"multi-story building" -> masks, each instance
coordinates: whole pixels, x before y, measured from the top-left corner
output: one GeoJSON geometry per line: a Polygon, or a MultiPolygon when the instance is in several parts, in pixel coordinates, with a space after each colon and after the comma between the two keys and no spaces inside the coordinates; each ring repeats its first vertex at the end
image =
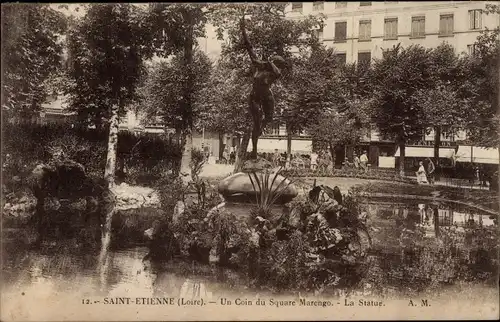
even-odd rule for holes
{"type": "Polygon", "coordinates": [[[487,3],[495,3],[491,1],[416,1],[412,2],[390,1],[370,2],[366,1],[356,2],[319,2],[295,2],[290,5],[289,19],[300,19],[311,14],[322,14],[326,17],[323,29],[318,31],[320,37],[326,46],[334,47],[340,60],[349,63],[363,61],[369,61],[373,58],[381,58],[383,49],[387,49],[399,43],[404,47],[414,44],[418,44],[429,48],[436,47],[443,42],[447,42],[455,48],[457,53],[474,51],[473,45],[481,31],[487,28],[492,29],[500,25],[500,17],[494,14],[486,15],[483,11],[487,3]]]}
{"type": "MultiPolygon", "coordinates": [[[[314,2],[295,2],[290,4],[287,13],[289,19],[300,19],[312,14],[322,14],[326,17],[324,27],[317,32],[324,44],[335,49],[339,61],[347,63],[364,61],[368,62],[382,56],[382,51],[399,43],[403,46],[418,44],[428,48],[436,47],[443,42],[447,42],[453,46],[457,53],[471,53],[474,49],[473,45],[481,31],[487,28],[492,29],[500,25],[500,15],[486,15],[483,11],[487,3],[495,3],[491,1],[455,1],[409,2],[395,1],[373,2],[333,2],[318,1],[314,2]]],[[[392,140],[382,136],[373,125],[357,146],[346,147],[337,151],[336,161],[340,164],[346,157],[351,158],[355,152],[367,151],[370,163],[374,166],[385,167],[395,167],[399,156],[399,150],[392,140]]],[[[453,135],[441,132],[441,143],[440,154],[444,165],[453,161],[499,164],[499,159],[497,149],[486,150],[468,145],[463,134],[453,135]]],[[[287,135],[285,126],[268,127],[259,141],[258,150],[262,152],[287,151],[287,135]]],[[[409,167],[420,159],[433,156],[434,135],[433,130],[422,134],[422,139],[415,142],[411,142],[405,150],[409,167]]],[[[194,140],[196,145],[209,149],[212,154],[217,155],[225,146],[236,147],[235,139],[224,135],[209,133],[196,133],[194,140]]],[[[120,129],[164,133],[162,125],[141,125],[136,116],[129,113],[122,121],[120,129]]],[[[208,28],[207,37],[200,40],[200,46],[212,59],[220,54],[220,44],[216,39],[216,34],[213,28],[208,28]]],[[[312,150],[312,139],[305,132],[292,137],[292,153],[309,154],[312,150]]],[[[47,116],[54,119],[70,117],[66,113],[47,105],[47,116]]]]}
{"type": "MultiPolygon", "coordinates": [[[[326,46],[334,48],[340,63],[370,62],[375,58],[381,58],[383,50],[399,44],[405,47],[414,44],[418,44],[428,48],[436,47],[444,42],[450,43],[458,54],[473,52],[476,39],[483,30],[500,26],[500,17],[497,13],[488,15],[483,11],[488,3],[495,3],[491,1],[455,1],[409,2],[393,1],[371,2],[366,1],[356,2],[333,2],[318,1],[291,3],[288,9],[288,19],[301,19],[311,14],[323,14],[325,18],[323,29],[318,30],[318,36],[326,46]]],[[[370,163],[374,166],[387,167],[394,167],[398,161],[399,149],[390,139],[382,137],[373,125],[359,145],[348,147],[339,152],[336,159],[340,162],[346,157],[351,159],[355,152],[367,151],[370,163]]],[[[455,161],[466,162],[499,164],[498,149],[483,149],[466,145],[466,139],[463,133],[452,135],[441,133],[441,141],[440,156],[443,160],[443,164],[450,164],[455,161]]],[[[406,150],[407,164],[410,168],[423,158],[434,156],[434,134],[432,130],[422,134],[422,139],[410,143],[406,150]]],[[[287,136],[284,132],[282,139],[287,136]]]]}

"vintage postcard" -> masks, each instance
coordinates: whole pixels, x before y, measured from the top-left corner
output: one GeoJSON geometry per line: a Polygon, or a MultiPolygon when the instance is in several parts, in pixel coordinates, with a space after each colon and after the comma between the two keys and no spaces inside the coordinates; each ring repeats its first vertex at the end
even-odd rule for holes
{"type": "Polygon", "coordinates": [[[499,145],[500,5],[493,1],[358,1],[316,2],[210,3],[2,3],[1,264],[1,321],[367,320],[499,319],[499,145]]]}

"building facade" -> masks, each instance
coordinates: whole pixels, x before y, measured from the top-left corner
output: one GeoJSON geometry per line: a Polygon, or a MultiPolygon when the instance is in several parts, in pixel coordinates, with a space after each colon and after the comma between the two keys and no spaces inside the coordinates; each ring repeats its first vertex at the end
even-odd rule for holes
{"type": "MultiPolygon", "coordinates": [[[[318,32],[319,39],[328,47],[334,47],[339,63],[370,63],[373,59],[382,57],[382,51],[399,44],[405,47],[415,44],[434,49],[445,41],[454,47],[457,54],[471,54],[474,50],[474,44],[481,31],[500,26],[500,17],[497,13],[487,15],[484,11],[486,4],[495,2],[489,1],[450,1],[410,2],[391,1],[371,2],[366,1],[356,2],[334,2],[316,1],[317,2],[292,2],[287,10],[289,19],[302,19],[309,15],[322,14],[325,18],[324,25],[318,32]]],[[[339,150],[336,157],[337,162],[341,163],[344,158],[352,159],[353,155],[367,151],[371,166],[392,168],[398,165],[400,151],[393,141],[380,135],[375,126],[371,127],[358,145],[339,150]]],[[[461,162],[499,164],[498,149],[483,149],[469,145],[463,132],[452,134],[444,132],[441,135],[440,157],[443,165],[453,166],[456,161],[461,162]]],[[[422,139],[409,143],[406,152],[406,168],[414,168],[422,158],[434,157],[434,131],[429,130],[422,133],[422,139]]]]}
{"type": "Polygon", "coordinates": [[[437,47],[443,42],[447,42],[453,46],[457,53],[469,53],[474,50],[473,45],[477,37],[485,28],[492,29],[500,25],[500,16],[494,14],[486,15],[483,11],[487,3],[495,3],[491,1],[425,1],[404,2],[400,1],[360,2],[297,2],[290,5],[288,19],[300,19],[312,14],[322,14],[326,17],[323,29],[318,31],[320,38],[326,46],[334,47],[340,60],[347,63],[363,61],[369,61],[374,58],[381,58],[383,49],[388,49],[399,43],[405,47],[416,44],[429,48],[437,47]]]}

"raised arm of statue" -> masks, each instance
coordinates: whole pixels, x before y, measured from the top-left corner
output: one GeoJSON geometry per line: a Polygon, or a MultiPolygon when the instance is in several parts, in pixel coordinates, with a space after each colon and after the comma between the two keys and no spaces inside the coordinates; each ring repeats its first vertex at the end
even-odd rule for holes
{"type": "Polygon", "coordinates": [[[243,40],[247,51],[253,64],[258,66],[259,67],[264,67],[262,66],[266,63],[258,59],[257,55],[256,55],[252,46],[248,38],[245,27],[245,20],[243,16],[240,22],[240,28],[242,32],[243,40]]]}
{"type": "Polygon", "coordinates": [[[281,72],[279,68],[278,69],[272,60],[268,62],[270,63],[269,64],[272,70],[272,71],[276,77],[277,78],[281,77],[281,72]]]}

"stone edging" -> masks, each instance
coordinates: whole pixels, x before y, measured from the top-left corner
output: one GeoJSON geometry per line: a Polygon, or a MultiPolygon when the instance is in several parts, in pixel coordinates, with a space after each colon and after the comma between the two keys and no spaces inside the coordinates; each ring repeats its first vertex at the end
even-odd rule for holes
{"type": "Polygon", "coordinates": [[[290,176],[290,178],[301,179],[307,179],[328,178],[337,178],[358,179],[365,180],[380,181],[384,181],[384,182],[388,181],[401,183],[413,185],[417,182],[410,179],[404,180],[400,180],[393,178],[379,178],[371,177],[341,176],[290,176]]]}
{"type": "Polygon", "coordinates": [[[438,197],[423,196],[411,195],[393,194],[385,193],[372,193],[362,192],[359,196],[366,197],[391,197],[404,199],[419,200],[439,201],[453,203],[467,206],[487,213],[493,215],[498,215],[498,212],[491,209],[480,206],[470,203],[456,200],[452,200],[438,197]]]}

